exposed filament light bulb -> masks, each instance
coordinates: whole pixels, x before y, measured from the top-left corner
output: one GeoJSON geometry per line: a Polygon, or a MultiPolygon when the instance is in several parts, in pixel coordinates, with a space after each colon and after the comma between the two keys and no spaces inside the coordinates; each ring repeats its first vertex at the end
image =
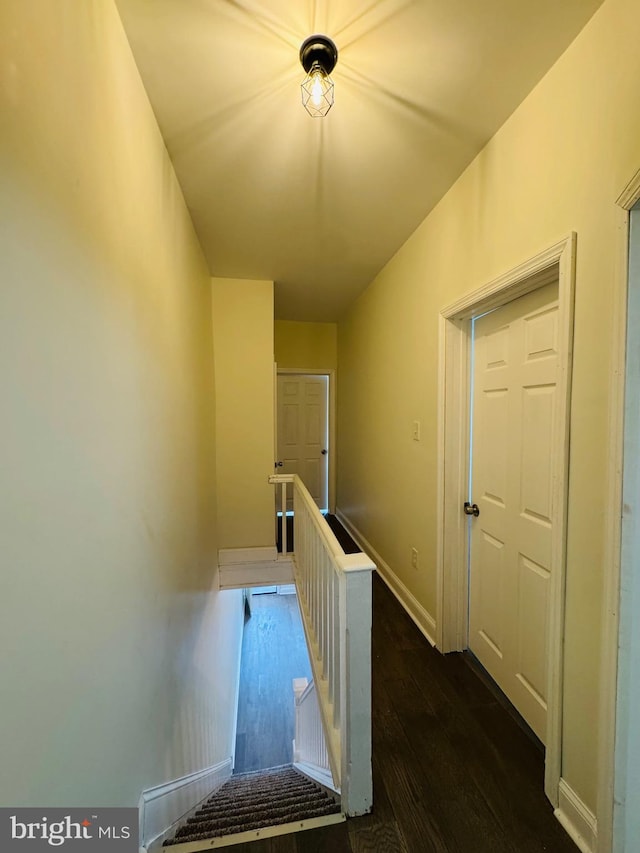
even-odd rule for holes
{"type": "Polygon", "coordinates": [[[312,117],[322,117],[326,115],[334,102],[334,85],[329,75],[337,61],[337,49],[334,43],[325,36],[315,35],[305,40],[300,49],[300,61],[307,74],[301,85],[303,106],[312,117]]]}
{"type": "Polygon", "coordinates": [[[317,108],[321,107],[323,96],[323,89],[322,82],[323,76],[321,70],[318,70],[312,74],[311,95],[313,105],[317,108]]]}

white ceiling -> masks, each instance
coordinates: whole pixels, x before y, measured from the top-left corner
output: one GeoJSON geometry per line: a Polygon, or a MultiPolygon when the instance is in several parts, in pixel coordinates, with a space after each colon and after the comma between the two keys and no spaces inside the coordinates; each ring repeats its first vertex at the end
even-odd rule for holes
{"type": "Polygon", "coordinates": [[[285,319],[332,321],[355,299],[415,228],[586,23],[603,0],[196,0],[115,0],[210,267],[214,276],[275,280],[276,316],[285,319]],[[310,118],[301,105],[299,84],[305,75],[297,57],[301,42],[318,31],[333,38],[340,53],[334,73],[335,105],[325,118],[310,118]]]}

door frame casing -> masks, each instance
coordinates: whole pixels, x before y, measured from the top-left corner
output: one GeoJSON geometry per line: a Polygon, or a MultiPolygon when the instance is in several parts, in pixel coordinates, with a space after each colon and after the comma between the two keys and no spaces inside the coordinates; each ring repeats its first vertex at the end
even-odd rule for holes
{"type": "Polygon", "coordinates": [[[277,410],[278,406],[277,395],[277,375],[312,375],[328,377],[328,437],[329,449],[328,472],[328,509],[331,514],[335,514],[336,496],[336,397],[336,369],[310,368],[289,368],[279,367],[276,362],[276,370],[275,393],[276,397],[274,411],[275,409],[276,425],[275,433],[276,439],[276,459],[277,457],[277,410]]]}
{"type": "MultiPolygon", "coordinates": [[[[626,360],[628,311],[630,211],[640,202],[640,169],[631,179],[616,200],[616,224],[617,236],[616,267],[614,272],[613,307],[614,350],[612,355],[611,386],[609,405],[609,434],[611,438],[609,448],[606,522],[607,540],[605,551],[605,574],[603,596],[603,617],[599,722],[599,766],[597,812],[598,828],[598,853],[610,853],[615,841],[614,794],[616,767],[617,706],[619,689],[619,660],[622,553],[623,483],[625,471],[624,443],[627,382],[637,381],[637,377],[628,375],[626,360]]],[[[636,559],[637,555],[628,554],[625,559],[636,559]]]]}
{"type": "Polygon", "coordinates": [[[507,273],[442,309],[439,316],[438,439],[438,514],[436,644],[441,652],[460,651],[468,647],[468,518],[461,510],[468,493],[471,341],[470,335],[472,319],[550,283],[558,280],[558,340],[559,356],[557,405],[552,454],[552,564],[547,639],[548,645],[547,716],[545,775],[545,794],[557,806],[561,767],[563,654],[570,408],[575,276],[576,233],[571,234],[507,273]]]}

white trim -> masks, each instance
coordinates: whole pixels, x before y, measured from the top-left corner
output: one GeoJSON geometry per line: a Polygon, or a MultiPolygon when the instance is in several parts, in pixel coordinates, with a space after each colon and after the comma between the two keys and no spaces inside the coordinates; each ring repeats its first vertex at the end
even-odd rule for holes
{"type": "Polygon", "coordinates": [[[438,380],[437,425],[438,438],[437,497],[436,606],[436,629],[437,647],[443,653],[465,649],[467,644],[468,579],[466,569],[468,561],[467,544],[467,518],[459,510],[466,497],[469,478],[468,458],[469,436],[469,383],[467,369],[470,359],[470,338],[466,331],[466,320],[450,329],[448,320],[442,313],[439,318],[439,345],[440,367],[438,380]],[[458,393],[449,393],[446,379],[460,389],[458,393]],[[442,367],[446,366],[457,366],[451,369],[449,376],[442,367]],[[444,500],[447,495],[455,496],[453,500],[444,500]]]}
{"type": "MultiPolygon", "coordinates": [[[[609,404],[609,441],[607,498],[605,510],[605,526],[606,536],[602,614],[603,623],[601,648],[598,758],[599,769],[597,805],[599,828],[599,853],[608,853],[612,850],[613,826],[618,650],[621,558],[621,542],[625,391],[628,273],[629,210],[617,209],[617,246],[613,294],[613,346],[609,404]]],[[[635,191],[623,193],[632,207],[640,194],[640,171],[636,177],[637,187],[635,191]]]]}
{"type": "Polygon", "coordinates": [[[454,321],[466,321],[474,317],[495,309],[519,297],[555,281],[556,277],[555,269],[567,251],[574,248],[576,236],[573,231],[569,236],[525,262],[481,287],[465,295],[440,311],[441,315],[446,319],[454,321]]]}
{"type": "Polygon", "coordinates": [[[431,615],[420,603],[390,567],[377,552],[364,536],[349,520],[341,510],[337,507],[336,516],[363,551],[370,555],[381,577],[421,632],[433,647],[436,643],[436,621],[431,615]]]}
{"type": "Polygon", "coordinates": [[[629,235],[630,211],[640,199],[640,169],[628,183],[617,200],[617,249],[612,291],[614,301],[612,362],[609,407],[609,434],[611,438],[609,446],[607,499],[605,513],[606,546],[605,550],[601,666],[599,721],[599,760],[598,797],[599,853],[611,853],[614,839],[614,786],[616,755],[616,708],[618,684],[619,619],[621,564],[623,482],[624,460],[623,456],[626,383],[626,350],[629,272],[629,235]]]}
{"type": "Polygon", "coordinates": [[[347,819],[344,814],[338,813],[320,817],[312,818],[296,822],[265,827],[258,830],[247,831],[205,840],[172,845],[168,848],[163,848],[169,853],[199,853],[205,850],[215,849],[303,831],[343,822],[347,819]]]}
{"type": "MultiPolygon", "coordinates": [[[[435,647],[443,651],[451,642],[445,642],[442,614],[444,605],[444,572],[443,568],[445,556],[444,551],[444,536],[438,535],[436,545],[436,607],[437,616],[435,634],[435,647]]],[[[437,460],[444,459],[446,446],[445,437],[445,390],[444,371],[439,368],[437,377],[436,426],[436,440],[437,460]]],[[[437,531],[444,531],[444,492],[445,466],[437,463],[436,480],[436,521],[437,531]]],[[[440,313],[438,317],[438,366],[445,363],[446,320],[440,313]]],[[[462,645],[462,640],[454,640],[452,646],[462,645]]],[[[455,624],[459,625],[460,621],[455,619],[455,624]]],[[[458,536],[455,541],[460,541],[458,536]]]]}
{"type": "Polygon", "coordinates": [[[218,552],[218,562],[219,566],[223,566],[240,564],[261,563],[278,560],[278,554],[275,546],[267,546],[263,547],[235,548],[220,549],[218,552]]]}
{"type": "Polygon", "coordinates": [[[640,170],[638,170],[628,183],[618,198],[616,204],[620,207],[628,211],[630,211],[640,200],[640,170]]]}
{"type": "MultiPolygon", "coordinates": [[[[317,368],[285,368],[277,367],[277,374],[302,375],[316,375],[328,377],[328,433],[329,451],[328,474],[328,511],[333,514],[335,510],[336,494],[337,468],[337,410],[336,406],[337,396],[337,385],[336,370],[332,368],[327,369],[317,368]]],[[[276,459],[277,457],[277,426],[276,428],[276,459]]],[[[275,408],[277,413],[277,391],[275,408]]]]}
{"type": "Polygon", "coordinates": [[[275,561],[236,563],[219,566],[219,589],[232,589],[289,584],[294,582],[293,565],[291,555],[281,557],[275,561]]]}
{"type": "Polygon", "coordinates": [[[533,258],[440,311],[439,340],[440,367],[438,411],[438,514],[437,583],[438,595],[436,620],[439,649],[444,652],[464,649],[467,645],[468,600],[467,579],[467,524],[461,508],[466,497],[468,478],[469,332],[471,319],[558,279],[560,361],[558,381],[558,413],[552,462],[554,490],[553,495],[554,516],[552,550],[553,565],[548,634],[549,664],[547,692],[548,707],[546,741],[545,794],[557,806],[561,764],[563,655],[570,408],[576,235],[572,233],[533,258]]]}
{"type": "Polygon", "coordinates": [[[207,798],[230,778],[232,771],[231,759],[228,758],[210,767],[169,782],[153,787],[142,792],[139,802],[140,840],[141,847],[148,850],[151,845],[158,846],[184,822],[200,805],[207,798]]]}
{"type": "Polygon", "coordinates": [[[597,821],[595,816],[565,780],[561,778],[558,786],[559,804],[553,813],[582,853],[596,853],[597,849],[598,829],[597,821]]]}
{"type": "Polygon", "coordinates": [[[336,787],[330,770],[302,761],[294,761],[293,766],[303,775],[336,793],[340,795],[340,790],[336,787]]]}

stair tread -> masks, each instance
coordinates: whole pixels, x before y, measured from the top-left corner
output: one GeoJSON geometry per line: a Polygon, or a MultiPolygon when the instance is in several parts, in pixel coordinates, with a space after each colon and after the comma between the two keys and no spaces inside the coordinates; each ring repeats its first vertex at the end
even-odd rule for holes
{"type": "MultiPolygon", "coordinates": [[[[249,798],[215,803],[210,806],[204,806],[195,813],[189,822],[193,822],[205,817],[211,819],[218,813],[226,814],[231,809],[236,812],[249,811],[268,806],[273,801],[273,797],[264,796],[259,798],[249,798]]],[[[298,801],[323,800],[330,799],[324,792],[306,791],[295,791],[287,795],[278,794],[278,801],[281,805],[292,804],[298,801]]]]}
{"type": "Polygon", "coordinates": [[[272,812],[276,810],[281,811],[286,811],[298,806],[320,807],[326,805],[335,805],[335,801],[326,796],[306,797],[302,796],[284,801],[279,800],[274,805],[273,800],[262,802],[260,809],[252,805],[239,807],[225,811],[207,812],[195,815],[187,821],[187,826],[192,826],[198,823],[211,822],[218,820],[228,820],[231,814],[238,817],[243,817],[254,814],[259,811],[272,812]]]}
{"type": "Polygon", "coordinates": [[[329,801],[326,806],[315,808],[302,808],[295,812],[284,812],[283,814],[271,813],[263,818],[256,818],[250,821],[243,821],[238,823],[230,822],[227,826],[203,827],[195,827],[191,832],[180,834],[181,830],[170,840],[164,842],[164,846],[193,841],[201,841],[209,838],[235,834],[241,832],[254,830],[283,823],[292,823],[332,814],[338,813],[340,809],[339,805],[329,801]]]}
{"type": "Polygon", "coordinates": [[[283,782],[290,780],[298,781],[303,778],[294,768],[289,768],[275,773],[270,772],[263,774],[259,773],[243,774],[237,776],[233,776],[227,781],[223,787],[228,788],[234,788],[250,786],[256,784],[269,784],[283,782]]]}
{"type": "Polygon", "coordinates": [[[257,790],[272,787],[276,785],[284,787],[291,785],[310,784],[314,784],[310,780],[302,779],[289,776],[282,776],[261,780],[257,779],[254,781],[245,781],[241,784],[232,784],[228,782],[219,790],[223,791],[233,792],[247,790],[257,790]]]}
{"type": "Polygon", "coordinates": [[[273,795],[273,791],[277,790],[281,796],[287,796],[292,794],[305,793],[310,793],[318,789],[312,785],[303,785],[267,786],[256,789],[251,789],[228,791],[221,789],[220,793],[210,798],[202,807],[203,809],[213,807],[218,803],[228,803],[232,804],[235,802],[268,798],[273,795]]]}

